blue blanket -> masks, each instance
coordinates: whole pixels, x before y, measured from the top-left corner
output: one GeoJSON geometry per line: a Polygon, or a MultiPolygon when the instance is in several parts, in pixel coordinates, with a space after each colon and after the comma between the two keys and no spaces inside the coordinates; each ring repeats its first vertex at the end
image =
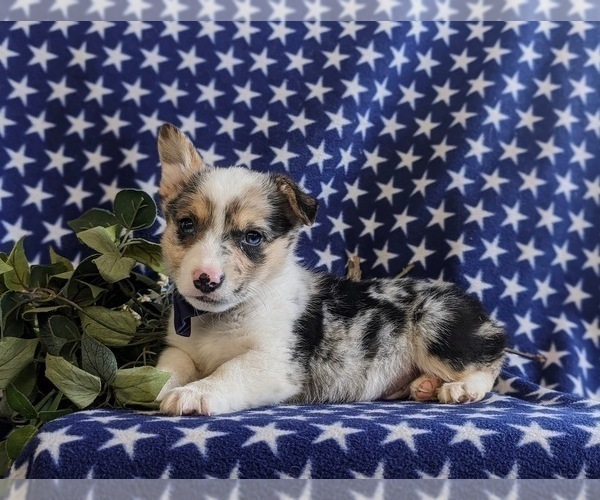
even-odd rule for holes
{"type": "Polygon", "coordinates": [[[307,265],[343,274],[348,254],[361,256],[364,277],[395,275],[413,261],[412,275],[452,280],[482,299],[487,309],[504,324],[514,347],[546,356],[544,364],[510,355],[503,393],[474,406],[454,407],[400,403],[300,408],[283,407],[212,419],[167,419],[124,412],[77,414],[47,425],[15,467],[17,476],[27,469],[33,477],[66,476],[225,476],[266,477],[310,475],[321,477],[450,475],[454,477],[586,475],[600,477],[598,412],[588,399],[600,395],[600,324],[599,320],[600,222],[600,26],[582,23],[405,23],[243,24],[1,23],[0,32],[0,250],[6,251],[22,234],[31,233],[25,247],[32,260],[44,261],[50,244],[72,258],[81,251],[65,224],[90,207],[109,206],[118,188],[140,187],[155,194],[157,182],[156,128],[171,121],[189,133],[208,161],[221,165],[244,163],[255,170],[287,172],[321,201],[317,225],[303,235],[298,254],[307,265]]]}
{"type": "Polygon", "coordinates": [[[49,423],[28,446],[13,467],[12,477],[57,478],[425,478],[501,478],[600,477],[600,403],[542,389],[515,377],[501,380],[498,389],[511,395],[492,394],[480,403],[448,406],[411,402],[381,402],[338,405],[292,406],[268,407],[217,417],[169,417],[122,411],[84,411],[49,423]]]}

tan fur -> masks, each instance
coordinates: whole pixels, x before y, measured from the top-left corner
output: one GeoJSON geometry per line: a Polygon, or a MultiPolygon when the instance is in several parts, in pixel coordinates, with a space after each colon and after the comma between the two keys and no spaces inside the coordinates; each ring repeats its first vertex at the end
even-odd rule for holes
{"type": "Polygon", "coordinates": [[[205,168],[205,164],[202,158],[188,138],[178,128],[168,124],[161,127],[158,139],[158,146],[159,156],[162,166],[162,174],[161,183],[159,189],[159,195],[163,201],[169,201],[177,196],[178,189],[185,185],[192,175],[205,168]]]}
{"type": "Polygon", "coordinates": [[[243,198],[237,199],[227,206],[225,224],[233,229],[239,230],[256,229],[265,226],[265,222],[270,210],[269,206],[265,202],[266,195],[263,189],[258,187],[249,190],[245,193],[243,198]]]}
{"type": "Polygon", "coordinates": [[[197,238],[202,236],[203,232],[214,225],[215,213],[215,207],[213,202],[208,198],[200,194],[195,194],[190,201],[188,210],[189,214],[195,216],[199,224],[197,238]]]}
{"type": "Polygon", "coordinates": [[[276,273],[281,269],[288,258],[289,252],[285,240],[276,240],[266,248],[266,263],[263,267],[261,274],[265,279],[276,273]]]}
{"type": "Polygon", "coordinates": [[[166,268],[168,274],[172,274],[177,269],[181,266],[181,264],[187,253],[185,248],[178,244],[175,228],[171,226],[167,226],[162,238],[161,244],[163,257],[166,268]]]}

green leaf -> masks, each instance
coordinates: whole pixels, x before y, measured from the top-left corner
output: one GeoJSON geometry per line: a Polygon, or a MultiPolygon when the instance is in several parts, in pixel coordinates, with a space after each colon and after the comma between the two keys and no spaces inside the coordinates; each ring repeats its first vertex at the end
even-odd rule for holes
{"type": "Polygon", "coordinates": [[[141,239],[134,239],[129,243],[124,252],[124,256],[132,258],[141,263],[147,266],[156,272],[165,274],[165,269],[163,264],[161,246],[160,244],[154,243],[141,239]]]}
{"type": "Polygon", "coordinates": [[[171,374],[149,366],[137,367],[139,368],[123,369],[117,370],[115,378],[111,385],[114,390],[115,396],[118,402],[123,405],[134,404],[146,404],[154,402],[158,394],[164,385],[169,379],[171,374]]]}
{"type": "Polygon", "coordinates": [[[80,336],[78,328],[71,320],[64,316],[59,315],[55,315],[50,317],[47,323],[42,325],[40,329],[40,337],[49,354],[56,356],[61,355],[61,350],[65,344],[71,341],[79,340],[80,336]]]}
{"type": "Polygon", "coordinates": [[[154,280],[149,278],[149,277],[134,271],[131,276],[130,279],[133,285],[138,290],[144,291],[151,290],[160,293],[162,288],[161,285],[154,280]]]}
{"type": "Polygon", "coordinates": [[[15,429],[9,435],[6,442],[6,450],[10,459],[15,460],[29,441],[36,435],[38,431],[36,427],[32,425],[26,425],[26,426],[15,429]]]}
{"type": "Polygon", "coordinates": [[[51,398],[56,394],[63,394],[61,393],[55,389],[51,389],[50,392],[45,395],[40,401],[36,403],[35,408],[38,413],[42,410],[46,410],[50,409],[48,407],[50,403],[51,398]]]}
{"type": "Polygon", "coordinates": [[[130,312],[125,310],[115,311],[97,306],[85,307],[80,316],[84,331],[93,338],[105,345],[110,346],[123,346],[128,344],[136,331],[136,320],[130,312]]]}
{"type": "Polygon", "coordinates": [[[110,383],[114,378],[118,367],[116,359],[111,350],[85,333],[82,337],[82,368],[88,372],[97,375],[102,378],[105,382],[110,383]]]}
{"type": "Polygon", "coordinates": [[[110,283],[114,283],[120,281],[129,277],[136,262],[133,258],[127,257],[121,257],[120,254],[104,254],[95,259],[94,260],[103,279],[110,283]]]}
{"type": "Polygon", "coordinates": [[[92,259],[103,279],[109,283],[114,283],[128,277],[135,264],[133,259],[126,257],[122,257],[114,241],[114,234],[110,234],[114,226],[110,228],[97,227],[83,231],[77,234],[78,238],[87,245],[101,254],[99,257],[92,259]]]}
{"type": "Polygon", "coordinates": [[[114,202],[114,211],[119,223],[128,229],[141,229],[151,227],[155,220],[157,212],[156,205],[150,195],[141,190],[127,189],[119,192],[116,196],[114,202]]]}
{"type": "Polygon", "coordinates": [[[4,274],[5,273],[13,270],[12,266],[11,266],[1,259],[0,260],[0,274],[4,274]]]}
{"type": "MultiPolygon", "coordinates": [[[[8,455],[6,448],[6,440],[0,442],[0,477],[4,477],[9,470],[11,461],[8,455]]],[[[6,498],[5,496],[1,498],[6,498]]]]}
{"type": "Polygon", "coordinates": [[[37,412],[31,403],[24,394],[19,391],[13,384],[9,384],[6,390],[5,396],[10,407],[17,413],[30,420],[37,418],[37,412]]]}
{"type": "Polygon", "coordinates": [[[55,389],[53,389],[48,393],[46,394],[44,398],[35,405],[36,410],[38,414],[42,414],[42,412],[53,412],[57,410],[60,403],[64,395],[62,392],[55,389]]]}
{"type": "Polygon", "coordinates": [[[12,409],[9,406],[7,401],[5,397],[1,398],[0,399],[0,421],[11,421],[12,418],[14,413],[12,409]]]}
{"type": "Polygon", "coordinates": [[[0,299],[0,329],[5,337],[21,337],[25,328],[25,324],[21,316],[22,309],[28,301],[25,299],[17,292],[11,290],[4,293],[0,299]]]}
{"type": "Polygon", "coordinates": [[[65,339],[68,341],[80,340],[81,336],[80,330],[73,321],[66,317],[61,315],[57,315],[50,317],[48,322],[52,332],[56,336],[65,339]]]}
{"type": "Polygon", "coordinates": [[[21,238],[15,245],[8,257],[7,264],[11,266],[14,269],[4,274],[4,281],[7,288],[17,291],[22,291],[26,290],[29,284],[30,274],[29,265],[24,250],[23,244],[24,238],[21,238]]]}
{"type": "Polygon", "coordinates": [[[65,297],[83,307],[97,303],[96,299],[93,295],[93,289],[89,286],[104,287],[107,283],[99,274],[97,267],[93,260],[98,255],[93,255],[82,260],[77,266],[67,284],[65,284],[61,292],[65,297]]]}
{"type": "Polygon", "coordinates": [[[44,408],[44,411],[56,411],[61,402],[63,397],[63,393],[59,391],[56,395],[54,399],[48,408],[44,408]]]}
{"type": "Polygon", "coordinates": [[[39,411],[38,417],[42,423],[46,423],[57,418],[73,413],[73,409],[64,409],[52,411],[39,411]]]}
{"type": "MultiPolygon", "coordinates": [[[[98,297],[107,290],[101,287],[77,278],[75,273],[63,290],[66,297],[83,307],[97,303],[98,297]]],[[[88,264],[89,265],[93,266],[97,276],[99,274],[96,266],[91,260],[88,264]]]]}
{"type": "Polygon", "coordinates": [[[73,271],[65,271],[67,272],[60,273],[56,275],[50,277],[50,279],[56,279],[65,280],[69,280],[73,275],[73,271]]]}
{"type": "Polygon", "coordinates": [[[55,276],[68,271],[68,269],[64,263],[59,262],[51,265],[35,265],[31,266],[30,275],[30,286],[43,288],[48,286],[49,281],[51,277],[55,276]]]}
{"type": "Polygon", "coordinates": [[[27,365],[33,360],[38,343],[38,339],[24,339],[13,337],[0,338],[0,389],[5,389],[17,374],[27,365]]]}
{"type": "Polygon", "coordinates": [[[73,271],[74,267],[71,261],[55,252],[55,251],[52,246],[50,246],[49,251],[49,255],[51,264],[53,264],[62,263],[68,271],[73,271]]]}
{"type": "MultiPolygon", "coordinates": [[[[106,292],[106,289],[79,279],[72,278],[65,286],[63,289],[62,294],[72,301],[82,307],[86,307],[97,303],[99,298],[102,293],[106,292]]],[[[90,264],[95,266],[96,265],[90,262],[90,264]]],[[[98,277],[100,279],[99,274],[98,277]]]]}
{"type": "Polygon", "coordinates": [[[30,399],[35,389],[37,381],[37,376],[36,365],[34,361],[20,371],[17,376],[13,379],[11,383],[21,392],[30,399]]]}
{"type": "Polygon", "coordinates": [[[77,233],[77,237],[85,244],[94,250],[95,250],[101,254],[111,254],[121,256],[114,240],[114,234],[105,227],[93,227],[93,228],[81,231],[82,232],[77,233]]]}
{"type": "Polygon", "coordinates": [[[107,227],[117,225],[118,221],[113,213],[103,209],[93,208],[78,218],[68,222],[69,226],[77,233],[89,229],[97,227],[107,227]]]}
{"type": "Polygon", "coordinates": [[[47,355],[46,360],[46,377],[74,403],[78,407],[82,409],[90,406],[100,393],[102,388],[101,379],[95,375],[89,373],[73,365],[63,358],[51,355],[47,355]]]}
{"type": "Polygon", "coordinates": [[[6,270],[1,273],[0,274],[0,293],[3,293],[8,290],[4,282],[4,278],[3,273],[8,271],[12,269],[12,266],[11,266],[6,263],[8,259],[8,255],[3,252],[0,252],[0,266],[1,268],[6,270]],[[11,269],[6,269],[9,268],[11,269]]]}
{"type": "Polygon", "coordinates": [[[89,290],[91,294],[91,295],[94,299],[98,299],[98,298],[102,293],[106,292],[106,289],[92,284],[81,281],[82,284],[86,286],[89,290]]]}

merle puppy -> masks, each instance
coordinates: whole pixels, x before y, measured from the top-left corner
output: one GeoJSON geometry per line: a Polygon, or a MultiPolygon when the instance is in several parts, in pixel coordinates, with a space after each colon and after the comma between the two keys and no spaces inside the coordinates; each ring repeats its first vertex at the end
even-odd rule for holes
{"type": "Polygon", "coordinates": [[[216,168],[206,165],[188,138],[171,124],[160,128],[158,144],[162,170],[160,193],[166,224],[162,244],[164,259],[177,291],[165,349],[157,367],[173,374],[157,398],[164,414],[218,414],[285,402],[308,403],[346,402],[404,398],[456,403],[479,401],[491,389],[502,365],[505,334],[502,328],[489,318],[479,302],[451,283],[407,278],[356,282],[309,270],[298,264],[294,252],[300,227],[315,222],[317,202],[285,175],[256,173],[242,167],[216,168]]]}

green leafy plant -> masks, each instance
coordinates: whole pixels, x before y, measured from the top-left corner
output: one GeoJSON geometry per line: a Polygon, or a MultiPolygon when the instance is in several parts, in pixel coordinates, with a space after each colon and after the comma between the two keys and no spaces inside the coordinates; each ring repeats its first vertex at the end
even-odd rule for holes
{"type": "Polygon", "coordinates": [[[149,194],[136,190],[122,190],[115,198],[112,211],[93,209],[69,223],[80,241],[94,252],[76,265],[51,249],[48,265],[29,265],[21,239],[8,255],[0,253],[0,426],[9,424],[8,438],[0,443],[0,478],[44,423],[80,409],[107,407],[155,407],[154,399],[170,375],[153,368],[164,332],[168,306],[161,277],[163,271],[160,246],[137,236],[135,232],[152,227],[156,218],[156,206],[149,194]],[[143,268],[155,271],[143,274],[143,268]]]}

